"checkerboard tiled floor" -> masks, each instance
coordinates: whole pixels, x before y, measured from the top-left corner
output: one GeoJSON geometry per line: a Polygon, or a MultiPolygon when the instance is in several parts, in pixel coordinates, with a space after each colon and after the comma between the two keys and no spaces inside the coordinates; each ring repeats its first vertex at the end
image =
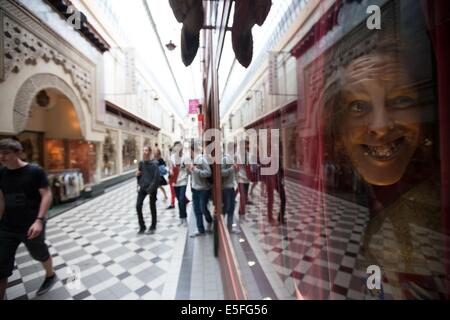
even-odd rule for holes
{"type": "MultiPolygon", "coordinates": [[[[223,299],[218,260],[213,257],[212,236],[193,238],[187,236],[195,231],[195,219],[192,213],[192,204],[188,208],[189,228],[178,226],[178,210],[165,210],[166,203],[158,201],[158,231],[153,235],[136,236],[137,220],[135,211],[136,187],[134,180],[104,195],[48,221],[47,237],[59,281],[47,295],[37,298],[35,294],[45,275],[38,263],[32,260],[24,247],[20,247],[16,256],[16,266],[7,291],[8,299],[190,299],[223,299]],[[68,268],[78,267],[81,273],[81,283],[77,286],[69,281],[71,275],[68,268]]],[[[364,260],[360,252],[364,231],[368,222],[367,208],[327,195],[323,204],[319,199],[319,194],[292,181],[286,181],[287,199],[287,226],[269,225],[266,215],[266,198],[256,189],[255,206],[248,206],[246,221],[241,226],[243,233],[232,237],[235,246],[242,246],[236,253],[247,264],[249,248],[253,251],[255,263],[260,263],[259,276],[251,266],[243,275],[251,297],[258,299],[266,297],[282,299],[302,298],[313,299],[366,299],[363,279],[368,276],[358,267],[358,263],[364,260]],[[261,285],[261,270],[271,284],[273,291],[261,285]],[[249,247],[244,247],[242,240],[248,240],[249,247]]],[[[430,261],[426,269],[431,273],[440,268],[437,262],[449,256],[443,247],[430,247],[430,239],[437,239],[441,236],[413,226],[412,231],[417,234],[414,246],[422,248],[430,261]]],[[[381,250],[395,250],[392,226],[388,222],[377,240],[381,250]]],[[[402,295],[411,298],[406,289],[393,285],[383,276],[384,299],[402,295]]],[[[146,200],[144,214],[149,219],[148,199],[146,200]]],[[[275,196],[275,210],[279,205],[279,199],[275,196]]]]}
{"type": "MultiPolygon", "coordinates": [[[[135,208],[136,192],[135,180],[87,203],[50,220],[47,227],[47,239],[53,259],[56,272],[58,276],[58,282],[48,294],[38,298],[35,294],[45,276],[41,266],[31,258],[23,245],[19,247],[16,257],[16,264],[13,276],[9,280],[7,299],[68,299],[83,300],[148,299],[175,299],[179,282],[185,281],[186,273],[180,277],[183,260],[192,263],[192,257],[185,255],[186,241],[192,241],[190,254],[198,256],[197,252],[204,250],[202,242],[209,239],[191,239],[187,236],[188,228],[179,226],[178,210],[165,210],[166,205],[164,201],[158,200],[158,225],[156,234],[137,236],[136,232],[138,228],[135,208]],[[72,282],[70,270],[80,270],[80,283],[72,282]]],[[[210,254],[194,267],[196,273],[206,262],[208,269],[207,277],[220,278],[218,264],[214,257],[210,254]]],[[[208,289],[209,297],[222,298],[221,283],[208,289]]],[[[197,284],[195,295],[198,299],[206,298],[200,290],[205,289],[197,284]]],[[[147,198],[144,204],[144,214],[148,223],[150,218],[147,198]]],[[[193,292],[188,290],[182,298],[188,299],[193,298],[193,292]]],[[[192,225],[193,216],[189,209],[189,218],[192,225]]]]}
{"type": "MultiPolygon", "coordinates": [[[[241,225],[244,232],[267,273],[275,272],[268,277],[275,288],[278,282],[284,284],[279,297],[287,290],[292,297],[311,299],[367,299],[365,281],[367,275],[360,265],[365,260],[361,253],[361,246],[368,221],[369,213],[367,208],[326,194],[321,200],[318,193],[293,181],[286,180],[287,204],[287,224],[283,226],[270,224],[267,219],[266,197],[262,195],[259,187],[255,189],[254,206],[248,206],[246,221],[241,225]]],[[[392,227],[388,220],[378,236],[379,250],[391,252],[396,250],[392,227]]],[[[421,273],[431,275],[440,268],[436,262],[444,258],[444,248],[434,247],[427,250],[429,264],[421,273]]],[[[423,249],[425,244],[430,244],[432,238],[437,242],[443,243],[442,235],[435,235],[426,230],[421,231],[413,227],[413,232],[418,234],[414,238],[414,247],[423,249]]],[[[396,297],[413,298],[402,288],[392,285],[384,275],[383,282],[384,300],[396,297]]],[[[275,191],[274,211],[279,209],[279,200],[275,191]]]]}

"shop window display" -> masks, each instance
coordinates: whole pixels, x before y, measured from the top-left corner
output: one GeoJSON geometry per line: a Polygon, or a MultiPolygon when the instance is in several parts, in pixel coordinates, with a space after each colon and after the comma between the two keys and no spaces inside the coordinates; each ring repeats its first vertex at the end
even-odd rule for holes
{"type": "MultiPolygon", "coordinates": [[[[307,147],[306,153],[311,155],[309,185],[318,192],[315,203],[321,224],[314,232],[313,243],[323,238],[323,231],[327,230],[327,244],[318,254],[330,263],[326,269],[313,264],[308,274],[320,279],[315,287],[297,283],[303,295],[309,298],[332,298],[353,290],[354,297],[377,299],[438,299],[446,296],[448,283],[446,268],[449,262],[445,260],[447,231],[444,225],[445,219],[441,205],[441,182],[439,143],[439,107],[431,42],[428,36],[424,17],[419,6],[402,6],[400,1],[390,1],[383,8],[384,29],[369,32],[363,24],[314,60],[299,73],[305,78],[306,115],[313,127],[317,124],[316,142],[307,147]],[[331,285],[339,276],[332,265],[344,263],[335,259],[335,250],[345,248],[352,252],[344,267],[353,269],[346,288],[334,291],[331,285]],[[374,289],[367,286],[367,269],[370,265],[379,267],[382,273],[381,286],[374,289]],[[352,246],[343,245],[341,241],[352,242],[352,246]],[[337,196],[341,201],[328,195],[337,196]]],[[[306,235],[299,238],[307,239],[306,235]]]]}
{"type": "Polygon", "coordinates": [[[439,299],[448,298],[450,294],[448,232],[448,191],[445,182],[449,179],[441,161],[449,157],[442,149],[443,141],[448,141],[448,131],[441,128],[449,125],[440,119],[447,108],[437,93],[448,84],[438,82],[440,60],[435,49],[423,4],[419,1],[380,1],[383,26],[381,30],[368,30],[363,14],[368,1],[357,2],[338,2],[329,9],[323,10],[324,15],[291,52],[297,59],[298,97],[295,124],[277,111],[266,117],[256,127],[283,130],[279,148],[284,158],[277,176],[262,177],[251,185],[262,192],[249,193],[258,210],[248,210],[249,219],[256,222],[254,229],[249,225],[291,295],[299,299],[439,299]],[[370,286],[368,280],[374,267],[379,268],[379,286],[370,286]],[[274,222],[276,215],[287,218],[274,222]]]}
{"type": "Polygon", "coordinates": [[[101,174],[103,178],[113,176],[117,174],[117,154],[118,136],[117,132],[112,132],[114,131],[107,130],[107,132],[103,146],[103,166],[101,174]]]}
{"type": "Polygon", "coordinates": [[[64,140],[53,140],[47,139],[45,142],[45,169],[50,171],[55,170],[61,170],[68,169],[68,163],[66,153],[66,146],[64,140]]]}
{"type": "Polygon", "coordinates": [[[137,137],[132,135],[128,135],[124,134],[123,143],[122,155],[123,157],[123,169],[124,171],[131,170],[137,168],[138,160],[138,146],[137,137]]]}
{"type": "MultiPolygon", "coordinates": [[[[340,77],[329,83],[325,91],[327,122],[325,142],[330,153],[330,159],[338,165],[344,161],[353,168],[353,174],[359,184],[354,191],[363,194],[370,214],[362,245],[362,254],[365,259],[364,265],[376,265],[382,268],[390,284],[400,290],[405,285],[411,286],[411,294],[433,296],[439,284],[439,277],[444,275],[444,264],[435,260],[434,270],[430,268],[426,252],[421,246],[425,243],[432,248],[443,248],[444,238],[440,202],[439,164],[434,142],[436,102],[433,98],[432,84],[413,77],[410,67],[401,58],[401,53],[395,49],[397,41],[393,39],[369,53],[352,61],[346,66],[342,66],[340,77]],[[392,245],[383,242],[385,228],[392,228],[392,245]],[[431,238],[421,239],[422,232],[435,235],[431,238]]],[[[335,185],[334,176],[326,175],[328,185],[335,185]]],[[[409,298],[396,292],[402,298],[409,298]]]]}
{"type": "Polygon", "coordinates": [[[97,148],[96,144],[89,142],[77,140],[78,141],[69,141],[69,169],[79,169],[83,176],[84,181],[87,183],[95,183],[96,178],[97,160],[97,148]]]}
{"type": "Polygon", "coordinates": [[[95,144],[81,140],[55,140],[49,139],[45,141],[45,152],[46,156],[45,161],[45,169],[51,172],[62,172],[66,170],[76,169],[80,170],[85,183],[95,183],[96,178],[97,158],[97,148],[95,144]]]}
{"type": "Polygon", "coordinates": [[[83,175],[78,169],[70,170],[66,169],[61,171],[50,171],[48,177],[49,184],[51,188],[53,196],[53,204],[58,205],[62,203],[76,199],[80,196],[84,188],[84,180],[83,175]]]}

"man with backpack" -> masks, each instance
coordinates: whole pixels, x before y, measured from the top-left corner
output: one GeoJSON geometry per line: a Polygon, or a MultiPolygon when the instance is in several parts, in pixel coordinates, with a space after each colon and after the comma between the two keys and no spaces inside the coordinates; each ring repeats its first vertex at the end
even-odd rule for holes
{"type": "Polygon", "coordinates": [[[152,219],[151,225],[148,231],[148,234],[152,234],[155,232],[157,223],[157,212],[156,207],[157,195],[157,191],[160,185],[160,173],[158,161],[152,158],[152,150],[150,146],[145,146],[143,152],[143,160],[139,164],[139,168],[136,174],[139,188],[136,207],[140,230],[139,228],[138,234],[144,234],[146,229],[145,222],[142,211],[143,203],[148,194],[150,197],[150,208],[152,219]]]}
{"type": "Polygon", "coordinates": [[[0,162],[3,167],[0,172],[0,300],[3,300],[7,286],[7,280],[12,274],[14,267],[16,251],[20,244],[24,243],[29,252],[34,259],[40,262],[45,270],[46,276],[45,280],[37,291],[38,296],[47,293],[58,280],[53,268],[52,258],[45,240],[46,218],[47,212],[52,202],[52,195],[45,172],[38,166],[28,164],[20,159],[20,155],[23,149],[20,142],[10,139],[0,140],[0,162]]]}

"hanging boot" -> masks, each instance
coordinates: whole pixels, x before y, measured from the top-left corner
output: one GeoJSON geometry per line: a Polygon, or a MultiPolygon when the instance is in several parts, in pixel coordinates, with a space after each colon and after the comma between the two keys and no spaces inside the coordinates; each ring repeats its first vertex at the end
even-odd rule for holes
{"type": "Polygon", "coordinates": [[[235,11],[232,32],[232,43],[236,58],[240,64],[247,68],[251,63],[253,56],[253,40],[252,29],[255,24],[262,25],[269,14],[272,3],[272,0],[256,0],[252,1],[244,0],[236,0],[235,5],[235,11]]]}

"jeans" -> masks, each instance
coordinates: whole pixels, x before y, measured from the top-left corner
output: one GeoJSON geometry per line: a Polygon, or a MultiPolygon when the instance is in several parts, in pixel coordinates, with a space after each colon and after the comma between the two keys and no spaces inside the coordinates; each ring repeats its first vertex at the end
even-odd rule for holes
{"type": "Polygon", "coordinates": [[[239,215],[245,215],[246,207],[248,199],[249,184],[247,183],[239,183],[238,186],[238,188],[240,196],[240,200],[239,215]]]}
{"type": "Polygon", "coordinates": [[[235,208],[235,200],[236,194],[234,188],[225,188],[227,189],[223,189],[222,193],[223,203],[223,214],[228,216],[227,217],[227,222],[228,228],[231,228],[233,223],[233,219],[235,208]]]}
{"type": "MultiPolygon", "coordinates": [[[[146,227],[142,211],[143,203],[148,194],[147,193],[143,188],[140,188],[138,192],[137,202],[136,207],[139,223],[140,229],[145,229],[146,227]]],[[[157,191],[156,191],[150,194],[150,201],[149,201],[152,220],[151,227],[152,229],[156,228],[157,220],[156,202],[157,200],[157,191]]]]}
{"type": "Polygon", "coordinates": [[[274,201],[274,193],[275,189],[278,192],[280,200],[280,212],[278,216],[278,221],[284,221],[285,217],[286,207],[286,195],[283,180],[276,176],[267,180],[267,196],[268,202],[267,204],[268,220],[271,221],[273,220],[273,214],[272,216],[273,211],[274,201]]]}
{"type": "Polygon", "coordinates": [[[179,214],[180,219],[185,219],[187,218],[186,207],[186,190],[187,186],[181,186],[179,187],[174,187],[177,200],[178,200],[179,214]]]}
{"type": "Polygon", "coordinates": [[[196,219],[198,231],[203,234],[205,231],[203,220],[203,215],[208,223],[212,223],[212,218],[210,213],[208,209],[208,204],[210,196],[210,190],[193,190],[193,204],[194,212],[196,219]]]}

